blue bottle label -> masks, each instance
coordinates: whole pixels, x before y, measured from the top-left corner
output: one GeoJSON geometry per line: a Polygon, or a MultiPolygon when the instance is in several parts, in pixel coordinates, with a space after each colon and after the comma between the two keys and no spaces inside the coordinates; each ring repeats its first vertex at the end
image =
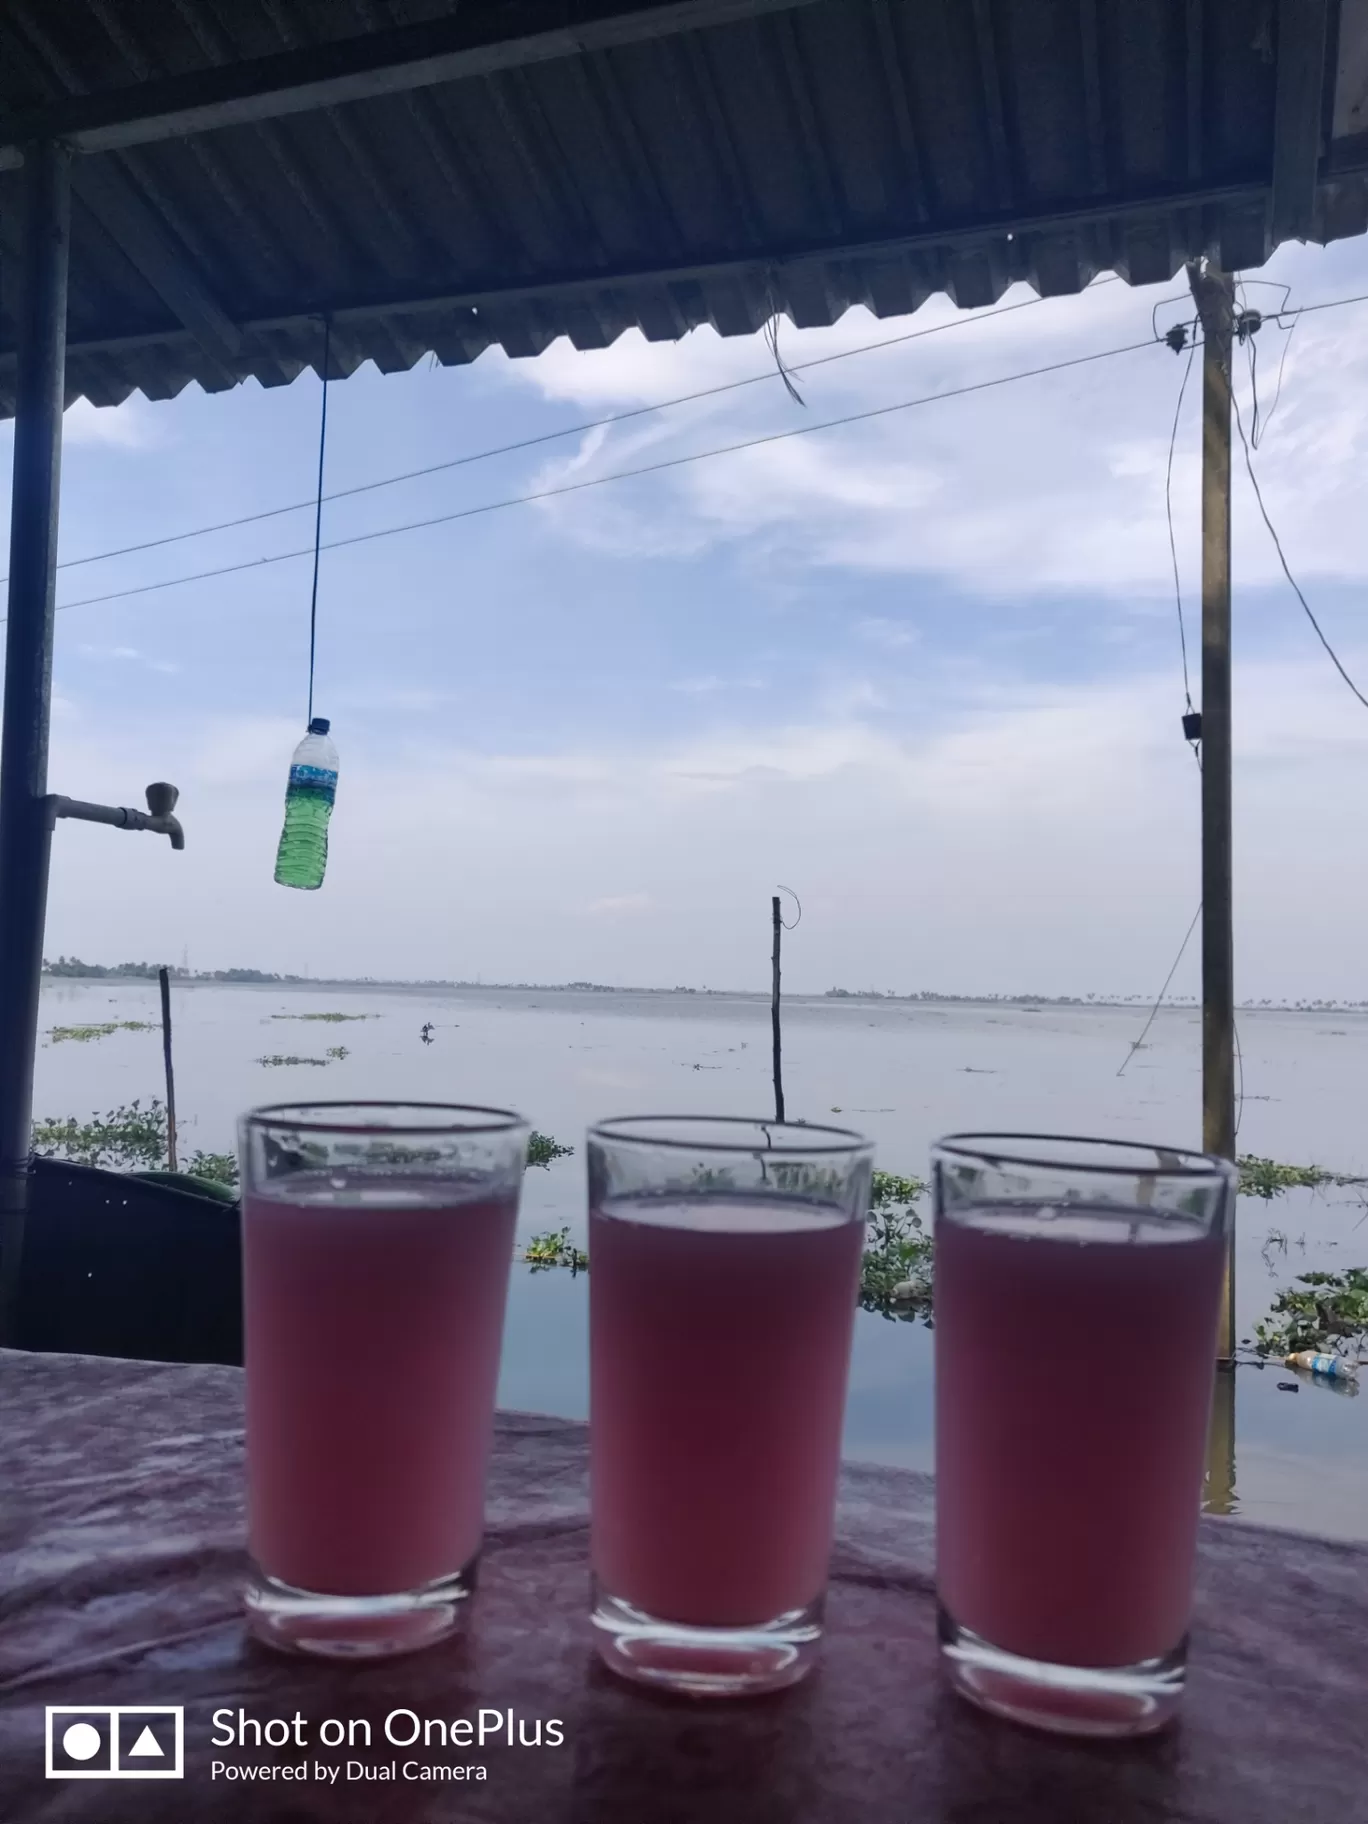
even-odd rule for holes
{"type": "Polygon", "coordinates": [[[312,797],[325,797],[330,804],[335,798],[337,772],[328,769],[296,764],[291,766],[288,789],[305,791],[312,797]]]}

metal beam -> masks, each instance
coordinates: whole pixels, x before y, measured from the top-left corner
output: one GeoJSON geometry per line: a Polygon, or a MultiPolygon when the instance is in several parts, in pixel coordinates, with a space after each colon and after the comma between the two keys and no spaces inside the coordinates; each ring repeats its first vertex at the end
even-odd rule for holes
{"type": "MultiPolygon", "coordinates": [[[[1202,933],[1203,1147],[1208,1152],[1233,1161],[1236,1152],[1234,1023],[1232,843],[1231,582],[1231,363],[1233,291],[1231,277],[1209,265],[1203,270],[1193,264],[1188,275],[1203,327],[1201,786],[1202,804],[1202,933]]],[[[1234,1230],[1232,1222],[1218,1353],[1223,1362],[1234,1358],[1234,1230]]]]}
{"type": "Polygon", "coordinates": [[[1368,130],[1368,0],[1340,0],[1336,50],[1336,74],[1330,131],[1331,142],[1359,137],[1368,130]]]}
{"type": "Polygon", "coordinates": [[[46,800],[64,382],[70,213],[69,159],[65,149],[50,144],[28,149],[22,183],[22,236],[18,276],[19,348],[2,729],[0,733],[0,1345],[12,1338],[30,1180],[32,1098],[51,831],[46,800]]]}
{"type": "Polygon", "coordinates": [[[94,212],[119,249],[207,353],[229,370],[240,348],[240,332],[208,286],[200,278],[177,240],[165,229],[155,210],[143,202],[134,185],[109,161],[83,162],[73,173],[73,185],[81,201],[94,212]]]}
{"type": "MultiPolygon", "coordinates": [[[[194,262],[166,220],[158,200],[148,203],[134,178],[115,160],[85,160],[73,174],[72,184],[80,201],[94,213],[105,232],[139,274],[165,302],[209,356],[228,369],[239,343],[233,322],[198,273],[194,262]]],[[[18,7],[10,15],[5,52],[25,80],[41,88],[80,91],[79,73],[44,30],[18,7]]]]}
{"type": "Polygon", "coordinates": [[[1278,0],[1271,230],[1274,246],[1288,239],[1307,239],[1313,227],[1316,188],[1323,137],[1329,0],[1278,0]]]}
{"type": "Polygon", "coordinates": [[[972,0],[972,13],[987,133],[991,154],[992,171],[999,205],[1005,209],[1011,208],[1014,200],[1014,163],[1009,145],[1001,66],[990,4],[990,0],[972,0]]]}
{"type": "Polygon", "coordinates": [[[148,82],[89,97],[72,97],[37,111],[0,121],[0,167],[17,162],[23,143],[53,137],[84,153],[115,150],[495,73],[527,65],[664,38],[814,3],[808,0],[583,0],[569,9],[559,0],[472,0],[450,16],[148,82]]]}
{"type": "Polygon", "coordinates": [[[875,61],[882,71],[891,115],[902,159],[902,175],[916,220],[925,224],[931,215],[924,159],[912,110],[910,94],[898,31],[890,14],[889,0],[869,0],[877,53],[875,61]]]}
{"type": "Polygon", "coordinates": [[[1079,19],[1085,119],[1087,134],[1090,179],[1093,192],[1104,195],[1108,187],[1106,136],[1101,65],[1098,0],[1079,0],[1079,19]]]}
{"type": "Polygon", "coordinates": [[[1189,183],[1198,183],[1204,166],[1205,120],[1205,21],[1204,0],[1185,0],[1185,41],[1184,74],[1185,79],[1186,173],[1189,183]]]}
{"type": "MultiPolygon", "coordinates": [[[[436,293],[318,297],[299,309],[240,319],[236,326],[245,347],[237,365],[245,373],[255,359],[251,338],[316,324],[324,313],[338,325],[360,325],[379,316],[469,315],[472,327],[485,311],[513,305],[554,301],[575,294],[694,282],[703,283],[730,277],[749,278],[762,288],[768,275],[782,277],[788,264],[879,259],[946,248],[1005,245],[1008,237],[1074,230],[1102,219],[1128,220],[1197,206],[1253,203],[1267,196],[1267,182],[1253,181],[1199,187],[1075,209],[916,230],[912,233],[863,241],[780,248],[762,259],[747,253],[708,260],[569,272],[492,287],[473,286],[436,293]]],[[[183,347],[194,339],[171,325],[72,342],[68,350],[71,359],[183,347]]],[[[0,350],[0,374],[12,371],[16,357],[13,351],[0,350]]]]}

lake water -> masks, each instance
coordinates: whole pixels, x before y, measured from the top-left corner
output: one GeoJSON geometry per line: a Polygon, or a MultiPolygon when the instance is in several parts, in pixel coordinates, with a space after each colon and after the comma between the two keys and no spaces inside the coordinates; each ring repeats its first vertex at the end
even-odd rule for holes
{"type": "MultiPolygon", "coordinates": [[[[771,1109],[768,1003],[759,997],[675,994],[177,985],[174,991],[176,1085],[182,1150],[230,1148],[238,1111],[261,1102],[362,1098],[467,1101],[512,1106],[577,1153],[527,1178],[520,1233],[563,1226],[584,1240],[583,1129],[597,1117],[634,1112],[762,1114],[771,1109]],[[273,1053],[323,1058],[337,1044],[349,1055],[322,1065],[264,1066],[273,1053]],[[327,1009],[374,1017],[336,1025],[288,1017],[327,1009]]],[[[789,1116],[847,1124],[873,1136],[884,1169],[924,1176],[929,1144],[946,1131],[985,1129],[1093,1134],[1195,1147],[1200,1144],[1200,1021],[1194,1010],[1163,1012],[1121,1076],[1117,1076],[1145,1015],[1130,1009],[907,1004],[799,997],[785,1001],[785,1083],[789,1116]]],[[[1287,1370],[1246,1366],[1224,1377],[1213,1431],[1210,1506],[1256,1520],[1346,1538],[1368,1538],[1368,1403],[1317,1384],[1280,1392],[1287,1370]]],[[[1260,1011],[1240,1015],[1244,1091],[1239,1136],[1240,1150],[1368,1176],[1361,1087],[1368,1079],[1368,1015],[1260,1011]]],[[[163,1093],[160,1032],[118,1032],[95,1042],[50,1041],[53,1026],[160,1017],[156,984],[52,981],[44,985],[34,1113],[78,1117],[163,1093]]],[[[1240,1201],[1237,1249],[1237,1334],[1246,1338],[1276,1291],[1308,1268],[1368,1265],[1368,1206],[1352,1188],[1240,1201]]],[[[926,1469],[932,1466],[931,1337],[922,1326],[859,1315],[845,1434],[847,1456],[926,1469]]],[[[500,1404],[581,1418],[587,1411],[587,1285],[583,1278],[519,1268],[513,1274],[500,1404]]],[[[1106,1374],[1107,1321],[1102,1310],[1075,1341],[1082,1373],[1106,1374]]]]}

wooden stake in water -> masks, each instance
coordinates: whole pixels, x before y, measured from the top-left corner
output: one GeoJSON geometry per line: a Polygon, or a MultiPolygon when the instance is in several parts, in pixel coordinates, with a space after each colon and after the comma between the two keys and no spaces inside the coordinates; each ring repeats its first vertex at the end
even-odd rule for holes
{"type": "Polygon", "coordinates": [[[159,968],[159,978],[164,1058],[165,1069],[169,1170],[178,1171],[176,1117],[172,1049],[172,1029],[169,970],[165,965],[159,968]]]}
{"type": "Polygon", "coordinates": [[[784,1097],[782,1083],[780,995],[781,991],[781,934],[783,928],[780,897],[776,895],[772,899],[773,944],[772,951],[772,1031],[773,1077],[776,1121],[782,1123],[785,1119],[784,1097]]]}

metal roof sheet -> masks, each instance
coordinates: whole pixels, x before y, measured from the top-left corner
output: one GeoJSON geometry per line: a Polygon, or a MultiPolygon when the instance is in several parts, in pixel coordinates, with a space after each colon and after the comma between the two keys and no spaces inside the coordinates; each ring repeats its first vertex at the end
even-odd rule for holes
{"type": "MultiPolygon", "coordinates": [[[[1368,228],[1368,0],[552,0],[68,0],[0,0],[0,153],[41,131],[95,147],[74,157],[67,391],[102,404],[242,381],[283,384],[320,359],[324,313],[332,319],[332,371],[409,368],[431,350],[442,363],[468,362],[494,343],[521,357],[566,334],[577,347],[605,346],[630,325],[659,340],[708,322],[725,335],[751,333],[776,309],[800,325],[828,324],[857,302],[884,316],[908,312],[940,290],[964,307],[988,304],[1019,279],[1043,294],[1075,292],[1106,268],[1137,284],[1169,279],[1186,258],[1209,252],[1230,270],[1260,265],[1288,234],[1327,241],[1368,228]],[[320,74],[285,106],[223,108],[221,99],[287,68],[320,74]],[[354,72],[378,37],[415,53],[370,83],[354,72]],[[130,141],[125,120],[142,110],[160,123],[130,141]],[[192,116],[171,104],[186,97],[220,109],[192,116]],[[422,46],[448,47],[415,71],[422,46]]],[[[15,312],[0,299],[0,415],[13,408],[15,312]]],[[[0,260],[14,243],[16,170],[0,170],[0,260]]]]}

